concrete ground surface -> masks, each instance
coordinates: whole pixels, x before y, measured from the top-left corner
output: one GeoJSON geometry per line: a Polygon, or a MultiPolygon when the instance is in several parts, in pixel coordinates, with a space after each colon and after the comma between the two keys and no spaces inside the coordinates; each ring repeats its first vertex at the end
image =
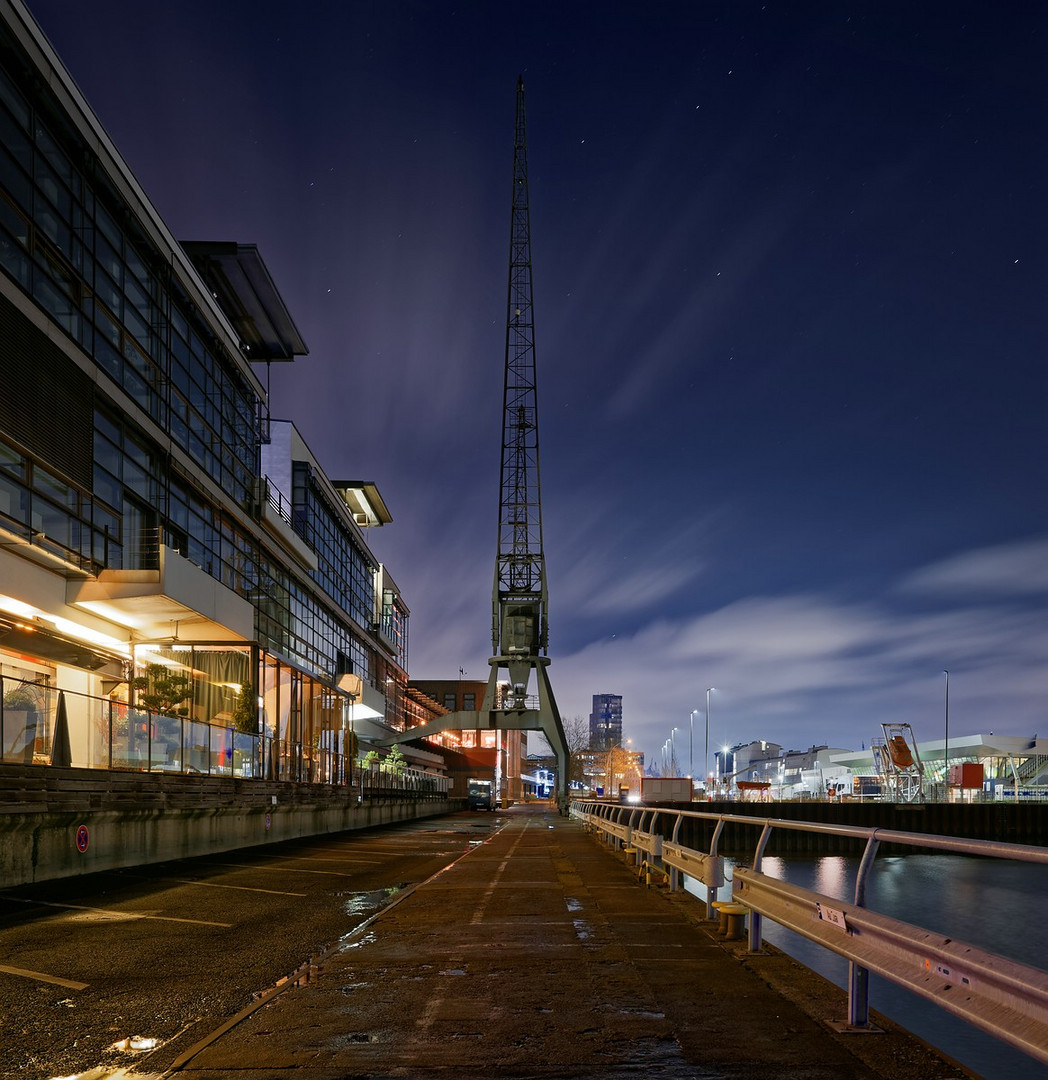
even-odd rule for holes
{"type": "Polygon", "coordinates": [[[669,894],[639,883],[634,872],[578,824],[544,806],[515,806],[505,816],[505,826],[382,911],[363,929],[337,946],[295,986],[271,998],[189,1052],[165,1075],[252,1080],[300,1075],[306,1080],[528,1078],[587,1080],[624,1077],[874,1080],[932,1080],[969,1075],[879,1016],[880,1034],[840,1034],[829,1023],[846,1015],[844,993],[776,951],[749,957],[745,942],[724,942],[704,920],[705,906],[686,893],[669,894]]]}

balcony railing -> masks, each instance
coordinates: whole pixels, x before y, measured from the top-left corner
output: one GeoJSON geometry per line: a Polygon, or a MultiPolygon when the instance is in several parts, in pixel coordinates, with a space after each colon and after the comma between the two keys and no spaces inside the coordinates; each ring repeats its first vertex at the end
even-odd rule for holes
{"type": "Polygon", "coordinates": [[[449,778],[408,769],[392,772],[379,765],[364,768],[352,757],[334,749],[262,734],[244,733],[235,728],[140,709],[122,702],[0,677],[0,760],[6,763],[226,777],[331,785],[354,792],[361,799],[447,797],[449,778]]]}

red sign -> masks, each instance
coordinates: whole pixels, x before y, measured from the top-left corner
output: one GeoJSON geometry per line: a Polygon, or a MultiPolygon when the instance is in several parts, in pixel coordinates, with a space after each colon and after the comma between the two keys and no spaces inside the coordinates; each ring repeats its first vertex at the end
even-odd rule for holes
{"type": "Polygon", "coordinates": [[[77,849],[82,853],[86,852],[89,845],[89,832],[86,825],[80,825],[76,831],[75,840],[77,849]]]}

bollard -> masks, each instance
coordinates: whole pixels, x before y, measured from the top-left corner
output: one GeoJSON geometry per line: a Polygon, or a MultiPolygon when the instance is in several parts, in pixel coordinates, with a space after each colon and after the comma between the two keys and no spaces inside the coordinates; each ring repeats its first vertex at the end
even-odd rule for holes
{"type": "Polygon", "coordinates": [[[719,924],[718,934],[728,940],[740,940],[745,934],[745,919],[749,909],[741,904],[718,904],[719,924]]]}

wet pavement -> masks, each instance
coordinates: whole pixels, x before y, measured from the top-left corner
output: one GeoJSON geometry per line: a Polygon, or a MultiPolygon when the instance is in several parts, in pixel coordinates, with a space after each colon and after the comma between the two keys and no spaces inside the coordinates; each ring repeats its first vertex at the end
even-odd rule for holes
{"type": "Polygon", "coordinates": [[[744,943],[724,942],[704,920],[704,906],[685,893],[669,894],[640,884],[632,870],[576,823],[544,807],[512,807],[500,828],[423,882],[402,892],[291,980],[182,1053],[162,1075],[253,1080],[300,1075],[305,1080],[527,1078],[587,1080],[624,1077],[872,1080],[877,1077],[931,1080],[965,1074],[889,1023],[880,1034],[841,1034],[830,1025],[846,1013],[843,993],[779,953],[749,957],[744,943]]]}

